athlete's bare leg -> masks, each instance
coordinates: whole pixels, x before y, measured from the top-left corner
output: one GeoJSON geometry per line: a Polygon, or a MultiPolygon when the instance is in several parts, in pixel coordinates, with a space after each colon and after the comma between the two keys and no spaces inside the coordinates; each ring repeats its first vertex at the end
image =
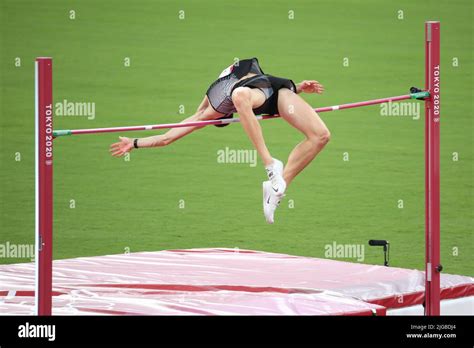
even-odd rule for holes
{"type": "Polygon", "coordinates": [[[291,125],[300,131],[305,135],[305,139],[295,147],[290,154],[286,165],[283,172],[283,177],[288,186],[292,181],[315,157],[324,147],[330,139],[330,133],[325,124],[311,106],[298,95],[286,88],[279,91],[278,100],[278,109],[281,117],[287,121],[291,125]]]}
{"type": "Polygon", "coordinates": [[[240,117],[241,123],[244,129],[258,153],[263,163],[266,167],[273,163],[273,159],[265,143],[263,136],[261,127],[252,109],[259,107],[265,102],[265,95],[260,89],[253,89],[246,87],[237,87],[232,94],[232,101],[240,117]]]}

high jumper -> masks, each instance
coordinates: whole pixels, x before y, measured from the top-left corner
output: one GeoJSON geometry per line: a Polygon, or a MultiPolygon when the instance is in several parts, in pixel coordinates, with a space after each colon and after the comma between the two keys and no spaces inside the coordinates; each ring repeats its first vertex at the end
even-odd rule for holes
{"type": "MultiPolygon", "coordinates": [[[[304,93],[323,93],[324,89],[323,85],[314,80],[305,80],[296,84],[292,80],[273,76],[264,73],[257,58],[240,60],[223,70],[218,79],[210,86],[195,113],[181,122],[183,123],[232,118],[234,113],[238,113],[243,127],[245,131],[258,153],[267,173],[268,181],[263,181],[263,205],[265,218],[268,223],[274,223],[274,213],[291,182],[315,157],[325,146],[330,138],[330,132],[325,124],[318,114],[299,94],[304,93]],[[272,115],[279,114],[284,120],[304,134],[305,139],[297,145],[290,154],[286,165],[272,156],[265,142],[261,127],[255,116],[262,114],[272,115]]],[[[196,125],[187,127],[174,128],[163,134],[142,138],[119,137],[120,141],[110,145],[110,151],[113,156],[120,157],[136,148],[157,147],[166,146],[204,126],[196,125]]]]}

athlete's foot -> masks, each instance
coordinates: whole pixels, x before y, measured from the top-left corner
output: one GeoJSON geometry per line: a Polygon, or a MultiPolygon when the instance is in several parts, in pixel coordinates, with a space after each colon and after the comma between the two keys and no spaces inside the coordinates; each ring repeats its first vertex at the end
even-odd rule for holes
{"type": "Polygon", "coordinates": [[[271,183],[271,187],[277,197],[281,198],[284,194],[287,186],[285,181],[282,176],[283,172],[283,163],[277,159],[273,159],[273,163],[265,168],[267,172],[267,175],[271,183]]]}
{"type": "Polygon", "coordinates": [[[273,224],[274,222],[274,213],[277,208],[278,207],[283,196],[277,196],[274,191],[271,181],[264,181],[263,184],[263,206],[264,214],[265,218],[268,223],[273,224]]]}

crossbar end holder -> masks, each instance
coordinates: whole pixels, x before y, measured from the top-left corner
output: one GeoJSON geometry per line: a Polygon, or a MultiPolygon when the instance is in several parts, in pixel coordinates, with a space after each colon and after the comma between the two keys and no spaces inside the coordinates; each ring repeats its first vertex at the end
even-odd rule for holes
{"type": "Polygon", "coordinates": [[[421,100],[425,100],[429,98],[430,94],[428,91],[424,91],[416,87],[411,87],[410,90],[411,98],[414,99],[421,100]]]}

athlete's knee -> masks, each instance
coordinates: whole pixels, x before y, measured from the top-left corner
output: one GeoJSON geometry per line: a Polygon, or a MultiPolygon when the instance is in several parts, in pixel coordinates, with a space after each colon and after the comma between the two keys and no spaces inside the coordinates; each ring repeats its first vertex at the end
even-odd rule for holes
{"type": "Polygon", "coordinates": [[[251,92],[250,88],[246,87],[237,87],[232,93],[232,100],[236,108],[240,108],[243,107],[251,102],[251,92]]]}
{"type": "Polygon", "coordinates": [[[317,132],[313,132],[307,135],[308,140],[312,143],[315,148],[319,148],[323,147],[330,141],[331,135],[328,129],[323,129],[325,130],[320,130],[317,132]]]}
{"type": "Polygon", "coordinates": [[[321,143],[325,145],[329,142],[331,138],[331,134],[329,130],[327,129],[326,129],[321,132],[320,132],[319,136],[321,143]]]}

